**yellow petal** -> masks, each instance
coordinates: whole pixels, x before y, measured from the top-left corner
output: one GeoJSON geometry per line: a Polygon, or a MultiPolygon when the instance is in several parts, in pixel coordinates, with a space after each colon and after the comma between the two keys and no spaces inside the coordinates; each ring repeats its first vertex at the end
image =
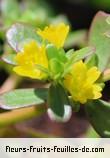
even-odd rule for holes
{"type": "Polygon", "coordinates": [[[95,83],[95,81],[99,78],[100,74],[100,71],[96,68],[98,67],[93,67],[89,69],[88,69],[86,64],[82,61],[79,61],[74,64],[73,65],[72,69],[71,70],[71,75],[69,75],[65,76],[65,79],[64,84],[67,89],[70,93],[73,98],[74,101],[78,101],[83,104],[87,102],[87,100],[93,99],[97,99],[101,97],[102,95],[101,93],[102,89],[98,83],[95,83]]]}
{"type": "Polygon", "coordinates": [[[25,67],[21,66],[16,66],[16,68],[15,66],[13,70],[18,74],[22,76],[31,77],[29,78],[37,79],[41,79],[41,75],[40,71],[36,69],[33,67],[27,67],[23,66],[25,67]]]}
{"type": "Polygon", "coordinates": [[[65,23],[61,23],[57,26],[51,25],[49,27],[45,27],[43,31],[42,30],[38,30],[37,33],[45,40],[47,40],[51,43],[57,46],[58,48],[63,47],[65,40],[69,31],[69,26],[64,24],[65,23]]]}
{"type": "Polygon", "coordinates": [[[94,95],[93,99],[98,99],[102,97],[101,90],[102,92],[102,88],[97,84],[94,84],[93,87],[93,91],[94,95]]]}
{"type": "Polygon", "coordinates": [[[37,69],[36,65],[40,65],[43,66],[43,67],[48,69],[48,60],[46,55],[46,51],[44,46],[38,46],[38,44],[34,41],[29,42],[31,43],[27,43],[24,47],[23,51],[18,53],[15,59],[17,63],[17,65],[14,69],[14,71],[18,74],[22,76],[25,76],[33,78],[41,79],[42,76],[42,78],[47,75],[45,74],[41,71],[38,69],[37,69]]]}
{"type": "Polygon", "coordinates": [[[64,84],[66,88],[70,91],[71,91],[72,79],[72,78],[71,74],[68,74],[64,80],[64,84]]]}
{"type": "Polygon", "coordinates": [[[87,79],[89,83],[94,83],[99,77],[101,73],[97,68],[98,67],[93,67],[89,69],[87,73],[87,79]]]}
{"type": "Polygon", "coordinates": [[[79,84],[83,84],[83,82],[85,82],[87,72],[87,68],[85,64],[81,61],[77,62],[73,65],[73,67],[71,71],[74,82],[77,82],[75,83],[76,85],[78,81],[79,84]]]}

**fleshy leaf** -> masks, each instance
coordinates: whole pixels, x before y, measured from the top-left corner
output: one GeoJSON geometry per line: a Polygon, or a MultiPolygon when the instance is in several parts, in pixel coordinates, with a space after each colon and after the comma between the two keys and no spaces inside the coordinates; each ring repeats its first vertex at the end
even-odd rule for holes
{"type": "Polygon", "coordinates": [[[53,44],[48,44],[46,49],[47,53],[47,56],[49,60],[54,59],[56,59],[61,62],[64,63],[68,60],[67,59],[65,52],[61,47],[60,49],[56,48],[53,44]]]}
{"type": "Polygon", "coordinates": [[[95,101],[88,102],[87,105],[85,105],[86,110],[88,117],[89,118],[92,125],[98,134],[102,137],[106,137],[110,138],[110,103],[107,102],[102,100],[93,100],[95,101]]]}
{"type": "Polygon", "coordinates": [[[53,113],[60,117],[63,117],[64,115],[64,105],[69,105],[69,102],[68,97],[64,89],[60,84],[55,84],[57,85],[53,84],[52,84],[49,89],[48,96],[48,104],[49,108],[53,111],[53,113]]]}
{"type": "Polygon", "coordinates": [[[106,21],[110,26],[110,15],[109,15],[106,20],[106,21]]]}
{"type": "Polygon", "coordinates": [[[65,52],[61,47],[60,49],[56,48],[53,44],[48,44],[46,49],[47,55],[49,61],[49,65],[50,71],[52,75],[54,78],[55,79],[60,77],[60,76],[64,71],[64,66],[68,59],[66,56],[65,52]]]}
{"type": "Polygon", "coordinates": [[[94,46],[96,48],[96,52],[95,53],[97,54],[98,60],[98,67],[102,72],[107,66],[108,62],[110,59],[110,38],[107,37],[106,34],[107,31],[110,30],[110,26],[109,25],[106,21],[107,17],[110,16],[110,15],[100,11],[100,12],[97,13],[93,20],[89,35],[89,44],[90,46],[94,46]]]}
{"type": "Polygon", "coordinates": [[[56,59],[51,59],[49,63],[50,67],[50,71],[52,74],[52,75],[54,78],[55,79],[59,78],[61,74],[62,74],[64,70],[64,66],[61,64],[63,63],[61,63],[56,59]]]}
{"type": "Polygon", "coordinates": [[[34,40],[38,42],[39,43],[41,39],[37,34],[35,29],[32,27],[28,25],[20,23],[15,23],[17,24],[12,25],[12,27],[8,30],[6,35],[7,37],[8,42],[13,49],[17,52],[21,51],[23,47],[23,45],[27,42],[34,40]]]}
{"type": "Polygon", "coordinates": [[[54,58],[57,59],[59,59],[58,49],[52,44],[48,44],[46,48],[46,49],[48,60],[50,60],[54,58]]]}
{"type": "Polygon", "coordinates": [[[70,54],[72,55],[71,56],[70,59],[68,61],[65,65],[65,70],[64,75],[70,71],[72,65],[76,62],[82,59],[86,58],[91,55],[91,54],[95,52],[95,51],[94,47],[86,47],[84,48],[83,48],[79,50],[75,51],[73,49],[73,56],[72,54],[72,49],[70,54]]]}
{"type": "Polygon", "coordinates": [[[86,61],[86,63],[89,68],[94,66],[98,66],[98,58],[96,54],[93,54],[92,57],[88,58],[86,61]]]}
{"type": "Polygon", "coordinates": [[[65,105],[64,108],[64,116],[62,117],[57,116],[49,107],[48,112],[48,114],[51,120],[58,122],[67,122],[70,118],[72,114],[72,110],[71,106],[65,105]]]}
{"type": "Polygon", "coordinates": [[[66,52],[66,56],[68,59],[72,59],[71,58],[74,52],[74,49],[71,49],[66,52]]]}
{"type": "Polygon", "coordinates": [[[2,56],[2,60],[9,64],[16,65],[18,64],[16,63],[15,58],[16,54],[15,53],[11,53],[9,54],[5,54],[2,56]]]}
{"type": "Polygon", "coordinates": [[[47,98],[47,89],[18,89],[8,92],[5,93],[0,96],[0,106],[1,108],[9,110],[19,108],[25,107],[33,105],[37,105],[45,103],[45,101],[47,98]]]}
{"type": "Polygon", "coordinates": [[[59,50],[59,54],[60,58],[59,56],[61,62],[63,63],[67,62],[68,59],[65,52],[63,48],[60,48],[59,50]]]}
{"type": "Polygon", "coordinates": [[[85,47],[81,49],[74,52],[71,58],[73,59],[70,59],[74,61],[72,62],[76,62],[82,59],[86,58],[94,53],[95,51],[94,47],[85,47]]]}

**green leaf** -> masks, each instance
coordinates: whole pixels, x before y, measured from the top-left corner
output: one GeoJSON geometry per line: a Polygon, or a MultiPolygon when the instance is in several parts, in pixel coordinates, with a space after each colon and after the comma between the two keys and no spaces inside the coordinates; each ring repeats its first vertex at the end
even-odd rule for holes
{"type": "Polygon", "coordinates": [[[8,42],[13,49],[17,52],[21,51],[25,43],[30,41],[34,40],[38,43],[42,42],[41,41],[41,40],[40,36],[38,36],[35,29],[33,28],[35,27],[28,26],[30,25],[19,23],[15,23],[17,24],[12,25],[12,27],[8,30],[6,35],[8,42]]]}
{"type": "Polygon", "coordinates": [[[60,62],[64,63],[65,64],[68,60],[68,59],[65,52],[63,48],[60,48],[59,51],[59,58],[60,62]]]}
{"type": "Polygon", "coordinates": [[[52,78],[57,79],[59,78],[64,71],[64,65],[67,61],[68,60],[67,58],[64,50],[60,48],[61,49],[56,48],[53,44],[48,44],[46,49],[47,55],[49,62],[49,66],[52,78]]]}
{"type": "Polygon", "coordinates": [[[47,89],[43,89],[45,88],[41,89],[20,89],[14,90],[10,92],[7,92],[1,95],[0,98],[0,106],[1,108],[9,110],[18,108],[27,107],[33,105],[37,105],[45,103],[45,101],[47,98],[47,89]]]}
{"type": "Polygon", "coordinates": [[[47,111],[49,116],[52,121],[61,122],[66,122],[70,119],[72,114],[72,110],[71,106],[65,105],[64,108],[64,115],[65,116],[61,117],[57,115],[49,108],[48,111],[47,111]]]}
{"type": "Polygon", "coordinates": [[[106,21],[110,26],[110,15],[109,15],[106,20],[106,21]]]}
{"type": "Polygon", "coordinates": [[[15,60],[16,54],[14,53],[10,53],[12,54],[5,54],[2,56],[2,60],[9,64],[16,65],[17,65],[16,61],[15,60]]]}
{"type": "Polygon", "coordinates": [[[44,73],[48,74],[49,76],[50,74],[49,70],[41,65],[37,64],[36,63],[36,68],[43,72],[44,73]]]}
{"type": "Polygon", "coordinates": [[[48,44],[46,48],[47,55],[48,59],[49,60],[54,59],[52,58],[58,59],[59,57],[58,49],[52,44],[48,44]]]}
{"type": "Polygon", "coordinates": [[[102,137],[106,137],[110,138],[110,103],[107,102],[102,100],[93,100],[95,101],[88,102],[85,106],[88,117],[89,118],[92,125],[98,134],[102,137]]]}
{"type": "Polygon", "coordinates": [[[75,51],[74,52],[71,58],[71,61],[76,62],[85,58],[86,58],[94,53],[95,51],[94,47],[85,47],[79,50],[75,51]]]}
{"type": "Polygon", "coordinates": [[[4,43],[4,52],[2,56],[1,57],[2,60],[9,64],[16,65],[17,65],[16,60],[15,62],[16,52],[12,50],[12,48],[7,44],[9,43],[4,43]]]}
{"type": "Polygon", "coordinates": [[[102,72],[107,66],[108,62],[110,59],[110,38],[107,37],[106,34],[107,31],[110,30],[110,26],[107,24],[106,20],[109,15],[110,17],[110,15],[100,11],[101,12],[98,12],[93,20],[89,35],[89,45],[91,45],[95,47],[96,48],[96,52],[95,53],[97,54],[98,60],[98,67],[102,72]]]}
{"type": "Polygon", "coordinates": [[[88,58],[85,62],[86,62],[86,64],[89,68],[94,66],[98,66],[98,58],[96,54],[93,54],[92,57],[88,58]]]}
{"type": "Polygon", "coordinates": [[[61,63],[56,59],[51,59],[49,62],[50,70],[51,74],[54,79],[56,79],[60,77],[64,70],[64,66],[61,64],[63,63],[61,63]]]}
{"type": "Polygon", "coordinates": [[[68,59],[72,59],[71,58],[74,52],[74,49],[71,49],[66,52],[66,56],[68,59]]]}
{"type": "Polygon", "coordinates": [[[66,74],[70,71],[71,67],[74,63],[87,57],[93,53],[94,53],[95,50],[94,47],[86,47],[81,49],[80,50],[74,51],[73,50],[73,55],[71,55],[71,57],[65,65],[65,69],[64,76],[66,74]]]}
{"type": "Polygon", "coordinates": [[[49,60],[54,59],[56,59],[61,62],[64,63],[68,60],[67,59],[65,52],[62,48],[59,49],[52,44],[48,44],[46,48],[47,54],[47,56],[49,60]]]}
{"type": "Polygon", "coordinates": [[[57,116],[62,117],[64,116],[64,105],[68,105],[70,104],[69,101],[68,97],[63,87],[59,84],[52,84],[49,89],[48,96],[48,104],[49,108],[53,111],[53,114],[54,112],[57,116]]]}

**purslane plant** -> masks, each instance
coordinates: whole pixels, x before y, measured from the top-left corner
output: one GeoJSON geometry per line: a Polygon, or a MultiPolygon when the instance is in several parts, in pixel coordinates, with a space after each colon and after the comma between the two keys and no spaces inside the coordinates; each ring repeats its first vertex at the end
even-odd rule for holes
{"type": "Polygon", "coordinates": [[[88,116],[93,126],[99,134],[103,137],[110,137],[110,125],[109,121],[110,111],[110,106],[108,102],[100,100],[104,86],[104,82],[109,79],[109,73],[106,73],[109,67],[109,59],[110,55],[109,50],[109,44],[110,40],[109,31],[109,15],[99,11],[94,19],[89,35],[89,39],[88,46],[76,51],[72,50],[65,51],[63,47],[67,36],[69,31],[69,26],[62,23],[55,25],[51,25],[44,28],[44,30],[36,29],[38,30],[31,29],[31,32],[25,30],[25,25],[21,24],[15,24],[8,30],[7,35],[8,42],[17,53],[7,55],[5,59],[8,63],[12,63],[14,66],[13,70],[19,75],[42,81],[42,80],[47,84],[46,87],[48,88],[34,89],[20,89],[5,93],[0,98],[0,104],[2,108],[8,109],[12,109],[30,106],[31,105],[38,105],[47,102],[47,108],[49,116],[54,119],[61,121],[67,121],[71,115],[71,108],[74,111],[78,111],[80,107],[80,104],[84,104],[88,116]],[[23,100],[19,100],[21,96],[23,96],[23,100]]]}
{"type": "Polygon", "coordinates": [[[102,89],[98,83],[94,83],[99,77],[101,73],[96,66],[91,67],[93,68],[88,69],[85,63],[81,60],[77,62],[73,63],[71,63],[68,73],[64,73],[67,64],[69,60],[66,55],[66,54],[63,49],[64,42],[67,35],[69,31],[69,26],[67,26],[63,23],[61,23],[56,26],[51,25],[47,27],[42,31],[40,30],[36,32],[42,37],[42,41],[39,45],[36,41],[31,41],[24,45],[23,50],[16,55],[15,59],[17,66],[15,66],[14,71],[19,75],[42,80],[42,79],[46,79],[50,81],[50,83],[53,82],[53,84],[59,84],[65,90],[67,89],[70,93],[73,99],[73,101],[79,102],[83,104],[87,102],[87,99],[97,99],[101,97],[101,93],[102,89]]]}

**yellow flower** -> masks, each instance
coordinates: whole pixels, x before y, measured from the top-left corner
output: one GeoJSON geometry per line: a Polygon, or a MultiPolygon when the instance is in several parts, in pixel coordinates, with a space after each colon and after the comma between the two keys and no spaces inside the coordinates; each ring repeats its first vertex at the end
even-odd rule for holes
{"type": "Polygon", "coordinates": [[[17,65],[18,66],[14,67],[14,71],[18,74],[22,76],[26,76],[31,78],[40,79],[44,78],[46,75],[46,74],[39,70],[36,65],[38,64],[39,65],[43,66],[44,68],[48,68],[48,61],[46,55],[45,48],[43,45],[42,47],[38,46],[38,44],[34,41],[33,41],[29,42],[30,43],[24,45],[24,47],[23,51],[18,53],[15,59],[17,63],[17,65]]]}
{"type": "Polygon", "coordinates": [[[37,32],[43,39],[47,40],[51,43],[58,47],[58,48],[63,47],[65,40],[69,31],[69,26],[64,24],[65,23],[61,23],[57,26],[51,25],[48,27],[48,26],[44,28],[43,32],[42,30],[38,30],[37,32]]]}
{"type": "Polygon", "coordinates": [[[96,82],[99,77],[101,73],[95,66],[89,69],[88,69],[86,64],[81,61],[74,63],[72,69],[71,74],[69,74],[65,77],[64,84],[65,86],[68,90],[72,96],[72,97],[74,101],[78,101],[83,104],[87,102],[88,99],[97,99],[101,97],[102,96],[101,93],[102,89],[98,83],[96,83],[96,82]]]}

